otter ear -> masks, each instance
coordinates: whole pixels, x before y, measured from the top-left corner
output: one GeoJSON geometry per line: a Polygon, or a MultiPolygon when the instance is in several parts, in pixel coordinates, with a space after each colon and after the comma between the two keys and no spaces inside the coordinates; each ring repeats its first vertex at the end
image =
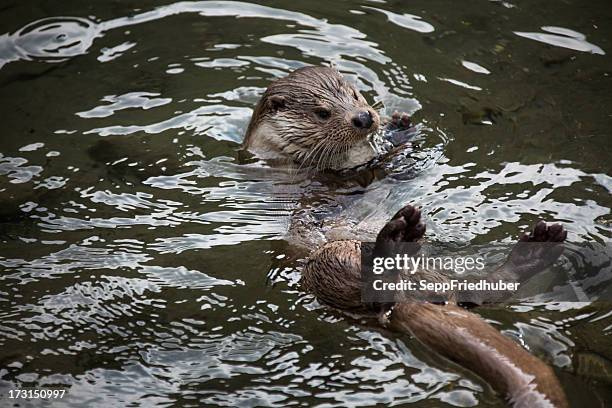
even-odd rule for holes
{"type": "Polygon", "coordinates": [[[286,98],[283,96],[277,95],[273,95],[268,98],[268,105],[270,109],[274,112],[278,111],[284,108],[286,104],[286,98]]]}

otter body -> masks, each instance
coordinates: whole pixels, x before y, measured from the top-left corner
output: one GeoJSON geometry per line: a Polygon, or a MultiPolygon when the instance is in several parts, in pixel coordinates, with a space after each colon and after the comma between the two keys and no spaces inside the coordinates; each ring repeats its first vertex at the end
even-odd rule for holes
{"type": "MultiPolygon", "coordinates": [[[[471,370],[486,380],[515,407],[566,407],[567,403],[562,388],[550,367],[488,324],[478,316],[452,304],[440,305],[405,299],[396,304],[366,304],[362,303],[361,246],[359,232],[353,228],[351,240],[339,235],[312,252],[303,269],[301,282],[304,289],[314,294],[320,301],[338,309],[360,313],[377,313],[391,328],[413,335],[427,346],[443,356],[471,370]]],[[[342,170],[361,165],[376,157],[377,151],[368,138],[382,125],[380,117],[353,85],[348,83],[335,69],[324,67],[308,67],[296,70],[287,76],[271,83],[254,110],[244,141],[244,147],[261,159],[298,168],[342,170]]],[[[376,245],[400,241],[410,242],[419,239],[425,232],[420,211],[408,205],[398,212],[378,233],[376,245]]],[[[544,224],[538,224],[528,239],[539,242],[562,242],[567,235],[561,226],[548,227],[544,224]]],[[[394,115],[392,123],[395,127],[410,126],[408,116],[394,115]]],[[[314,225],[302,225],[298,229],[306,234],[317,235],[319,228],[314,225]]],[[[517,272],[522,265],[512,265],[517,272]]],[[[305,242],[318,240],[305,238],[305,242]]],[[[512,274],[512,270],[501,271],[512,274]]]]}

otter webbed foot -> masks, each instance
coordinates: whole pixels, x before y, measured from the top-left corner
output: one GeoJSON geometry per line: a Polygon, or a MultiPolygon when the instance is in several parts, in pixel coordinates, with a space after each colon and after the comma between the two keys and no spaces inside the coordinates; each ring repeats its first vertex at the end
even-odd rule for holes
{"type": "MultiPolygon", "coordinates": [[[[425,224],[421,220],[421,210],[411,205],[406,205],[395,214],[380,231],[377,236],[374,251],[375,256],[389,256],[396,253],[398,245],[405,243],[416,242],[423,236],[426,230],[425,224]]],[[[413,245],[408,247],[404,246],[402,250],[416,253],[419,249],[419,245],[413,245]]]]}
{"type": "MultiPolygon", "coordinates": [[[[420,248],[419,244],[403,245],[401,244],[413,243],[423,236],[425,232],[425,226],[421,221],[421,211],[417,208],[411,205],[406,205],[395,214],[380,231],[377,236],[373,251],[368,253],[372,258],[366,263],[372,265],[375,258],[382,257],[388,257],[396,255],[399,251],[412,254],[417,252],[420,248]]],[[[389,319],[389,312],[395,303],[395,294],[391,291],[379,291],[375,294],[371,294],[371,298],[377,300],[364,303],[368,310],[376,312],[380,325],[387,326],[389,319]]],[[[386,275],[374,275],[370,268],[363,279],[366,288],[372,287],[370,282],[377,278],[389,283],[396,282],[400,278],[399,270],[387,270],[386,275]]]]}
{"type": "Polygon", "coordinates": [[[387,242],[415,242],[424,235],[426,229],[425,225],[421,220],[421,210],[411,205],[407,205],[399,210],[381,230],[378,235],[376,242],[384,243],[387,242]]]}
{"type": "Polygon", "coordinates": [[[504,268],[517,275],[519,279],[524,280],[552,265],[561,255],[564,249],[563,244],[567,236],[567,232],[562,225],[558,224],[547,225],[544,221],[539,221],[529,233],[525,233],[520,237],[519,241],[512,250],[504,268]]]}

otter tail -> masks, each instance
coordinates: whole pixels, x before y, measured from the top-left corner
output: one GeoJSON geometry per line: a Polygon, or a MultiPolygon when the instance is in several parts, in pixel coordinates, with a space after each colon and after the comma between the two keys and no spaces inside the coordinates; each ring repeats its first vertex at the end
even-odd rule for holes
{"type": "Polygon", "coordinates": [[[497,391],[504,395],[513,407],[549,407],[566,408],[568,404],[563,391],[552,369],[545,363],[529,353],[518,344],[502,334],[478,316],[454,305],[436,305],[428,303],[406,302],[396,304],[390,319],[391,327],[402,332],[409,332],[427,346],[448,359],[472,371],[483,378],[497,391]]]}

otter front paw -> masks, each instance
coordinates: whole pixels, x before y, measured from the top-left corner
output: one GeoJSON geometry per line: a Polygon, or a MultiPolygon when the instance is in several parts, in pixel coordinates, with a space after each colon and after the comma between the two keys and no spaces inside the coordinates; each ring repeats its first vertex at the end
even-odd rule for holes
{"type": "Polygon", "coordinates": [[[387,128],[390,130],[405,130],[411,127],[412,123],[410,117],[406,112],[402,112],[394,111],[389,122],[388,121],[387,128]]]}
{"type": "Polygon", "coordinates": [[[523,234],[513,249],[505,265],[508,268],[522,279],[525,279],[538,272],[552,265],[561,255],[564,249],[562,244],[565,240],[567,236],[567,232],[562,225],[558,224],[547,225],[544,221],[539,221],[534,227],[531,232],[523,234]]]}
{"type": "Polygon", "coordinates": [[[389,142],[395,147],[406,145],[415,135],[415,129],[412,125],[409,115],[406,113],[402,113],[395,111],[391,117],[386,123],[384,135],[384,139],[389,142]]]}
{"type": "Polygon", "coordinates": [[[411,205],[407,205],[399,210],[386,225],[382,228],[377,237],[376,243],[381,244],[395,242],[415,242],[424,235],[426,228],[424,224],[421,220],[421,210],[411,205]]]}

